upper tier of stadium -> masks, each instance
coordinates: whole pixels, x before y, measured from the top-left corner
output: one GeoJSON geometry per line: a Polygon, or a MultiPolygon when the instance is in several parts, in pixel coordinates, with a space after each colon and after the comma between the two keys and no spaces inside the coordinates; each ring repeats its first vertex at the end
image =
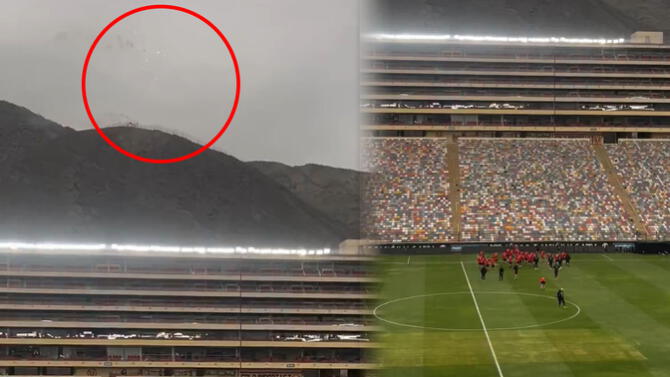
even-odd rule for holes
{"type": "Polygon", "coordinates": [[[362,129],[378,136],[421,136],[425,133],[444,132],[460,132],[468,136],[495,136],[494,132],[523,132],[544,137],[555,133],[608,135],[621,133],[645,132],[666,138],[670,133],[670,46],[663,43],[663,32],[637,32],[627,39],[504,38],[494,37],[385,35],[363,38],[361,70],[361,97],[362,129]]]}

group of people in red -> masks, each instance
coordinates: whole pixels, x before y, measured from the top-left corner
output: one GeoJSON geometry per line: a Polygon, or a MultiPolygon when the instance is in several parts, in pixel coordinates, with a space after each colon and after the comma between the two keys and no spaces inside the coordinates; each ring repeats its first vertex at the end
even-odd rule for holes
{"type": "MultiPolygon", "coordinates": [[[[498,266],[499,280],[504,280],[505,263],[510,265],[514,273],[514,279],[517,279],[520,266],[525,263],[532,265],[537,270],[540,260],[546,260],[550,268],[554,269],[554,276],[556,279],[563,264],[570,265],[571,256],[568,252],[548,253],[538,249],[534,252],[528,251],[521,251],[517,245],[511,248],[508,248],[500,254],[501,260],[499,264],[499,255],[497,252],[488,257],[485,255],[484,251],[480,251],[477,257],[477,262],[480,267],[481,279],[484,280],[489,269],[498,266]]],[[[541,278],[540,283],[542,288],[546,283],[546,279],[541,278]]]]}
{"type": "MultiPolygon", "coordinates": [[[[480,267],[481,279],[484,281],[489,268],[494,268],[498,265],[498,272],[499,280],[503,280],[506,263],[510,265],[514,273],[514,279],[518,279],[519,268],[523,263],[532,264],[536,270],[540,260],[546,260],[550,268],[553,268],[554,276],[557,280],[559,272],[563,265],[570,265],[571,257],[568,252],[547,253],[537,248],[535,252],[521,251],[517,245],[501,253],[501,259],[499,262],[499,253],[493,253],[489,259],[482,250],[477,256],[477,262],[480,267]]],[[[559,307],[566,308],[565,291],[560,287],[556,294],[559,307]]],[[[546,277],[539,277],[540,288],[545,289],[547,282],[546,277]]]]}

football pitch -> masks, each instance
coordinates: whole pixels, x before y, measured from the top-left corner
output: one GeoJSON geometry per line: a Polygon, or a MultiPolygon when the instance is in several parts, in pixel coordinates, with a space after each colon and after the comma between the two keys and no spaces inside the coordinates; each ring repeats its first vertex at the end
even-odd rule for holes
{"type": "Polygon", "coordinates": [[[382,298],[374,312],[386,330],[381,337],[383,346],[378,355],[385,368],[381,375],[397,377],[426,376],[538,376],[542,377],[565,376],[593,377],[616,376],[670,376],[670,257],[627,254],[590,254],[574,255],[570,267],[563,267],[557,280],[544,260],[537,271],[527,264],[522,267],[515,281],[510,267],[506,268],[503,282],[499,281],[497,268],[489,271],[486,280],[481,280],[474,254],[464,255],[383,257],[381,265],[383,279],[382,298]],[[555,295],[559,287],[564,288],[568,305],[564,308],[559,308],[555,295]],[[543,276],[547,278],[547,288],[540,289],[538,279],[543,276]]]}

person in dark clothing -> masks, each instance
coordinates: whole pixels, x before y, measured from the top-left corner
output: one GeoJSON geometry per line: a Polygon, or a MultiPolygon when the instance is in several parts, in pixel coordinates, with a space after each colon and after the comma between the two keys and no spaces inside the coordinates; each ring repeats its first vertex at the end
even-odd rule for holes
{"type": "Polygon", "coordinates": [[[519,266],[518,264],[514,264],[513,268],[514,274],[514,279],[516,280],[518,277],[519,266]]]}
{"type": "Polygon", "coordinates": [[[548,258],[548,262],[550,267],[553,266],[554,262],[554,258],[552,254],[549,254],[548,258]]]}
{"type": "Polygon", "coordinates": [[[566,264],[567,265],[569,266],[570,264],[571,257],[569,253],[566,252],[565,258],[566,264]]]}
{"type": "Polygon", "coordinates": [[[498,273],[499,271],[499,281],[502,281],[504,278],[504,273],[505,269],[504,268],[504,264],[502,263],[500,263],[498,273]]]}
{"type": "Polygon", "coordinates": [[[536,252],[533,256],[534,269],[538,270],[536,269],[538,269],[539,258],[540,260],[538,253],[536,252]]]}
{"type": "Polygon", "coordinates": [[[563,288],[561,288],[557,291],[557,295],[558,303],[559,307],[565,307],[566,305],[564,292],[563,288]]]}
{"type": "Polygon", "coordinates": [[[561,265],[560,262],[555,262],[553,267],[554,273],[554,277],[557,278],[558,278],[560,267],[561,269],[561,265]]]}
{"type": "Polygon", "coordinates": [[[488,271],[488,270],[486,265],[482,265],[480,271],[482,281],[483,280],[485,280],[486,275],[488,271]]]}

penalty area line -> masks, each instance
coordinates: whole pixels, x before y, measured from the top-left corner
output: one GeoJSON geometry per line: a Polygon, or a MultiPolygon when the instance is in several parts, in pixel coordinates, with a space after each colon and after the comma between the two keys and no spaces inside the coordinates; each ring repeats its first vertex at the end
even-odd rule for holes
{"type": "Polygon", "coordinates": [[[504,377],[494,349],[486,326],[482,315],[475,295],[473,290],[466,270],[463,261],[461,264],[462,270],[465,276],[468,287],[480,321],[492,356],[496,366],[498,373],[499,377],[504,377]]]}
{"type": "Polygon", "coordinates": [[[606,254],[602,254],[602,256],[608,260],[608,261],[613,262],[614,262],[614,260],[606,254]]]}

